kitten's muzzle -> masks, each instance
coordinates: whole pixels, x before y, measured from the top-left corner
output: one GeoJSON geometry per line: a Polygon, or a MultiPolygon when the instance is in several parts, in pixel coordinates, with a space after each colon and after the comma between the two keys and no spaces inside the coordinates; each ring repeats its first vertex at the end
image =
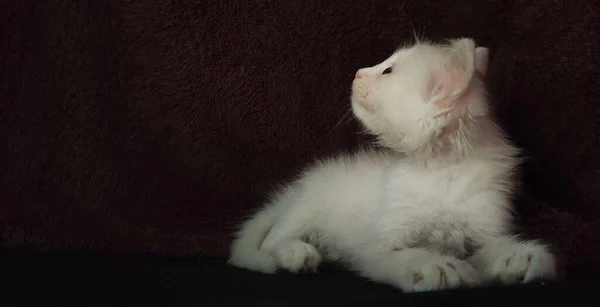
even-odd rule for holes
{"type": "Polygon", "coordinates": [[[364,83],[364,80],[358,79],[354,79],[352,86],[354,94],[359,96],[363,98],[366,98],[368,91],[364,83]]]}

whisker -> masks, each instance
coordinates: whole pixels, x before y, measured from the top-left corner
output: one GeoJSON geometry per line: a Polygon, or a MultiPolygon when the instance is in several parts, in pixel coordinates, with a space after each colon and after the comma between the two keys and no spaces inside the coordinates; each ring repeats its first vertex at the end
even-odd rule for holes
{"type": "Polygon", "coordinates": [[[372,135],[365,129],[363,128],[357,131],[355,131],[355,134],[358,135],[370,135],[368,136],[372,135]]]}
{"type": "Polygon", "coordinates": [[[334,130],[335,130],[342,124],[348,121],[350,114],[351,116],[352,109],[350,108],[348,108],[344,115],[341,118],[332,128],[330,131],[331,134],[334,130]]]}
{"type": "Polygon", "coordinates": [[[416,44],[419,44],[420,42],[420,40],[413,23],[411,21],[411,27],[413,31],[413,33],[414,39],[416,44]]]}
{"type": "Polygon", "coordinates": [[[425,36],[424,29],[422,29],[422,34],[421,31],[417,31],[417,29],[411,21],[411,26],[413,34],[413,37],[415,41],[415,44],[419,44],[423,42],[426,42],[427,40],[425,36]]]}

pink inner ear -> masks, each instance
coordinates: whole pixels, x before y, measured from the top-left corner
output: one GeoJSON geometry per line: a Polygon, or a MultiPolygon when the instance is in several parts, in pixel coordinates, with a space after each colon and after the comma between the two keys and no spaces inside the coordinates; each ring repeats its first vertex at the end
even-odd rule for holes
{"type": "Polygon", "coordinates": [[[426,88],[426,94],[427,100],[433,103],[437,108],[446,108],[450,107],[455,98],[463,91],[466,86],[466,73],[461,69],[445,65],[442,69],[432,74],[426,88]]]}
{"type": "Polygon", "coordinates": [[[488,66],[489,58],[489,52],[488,48],[482,47],[478,47],[476,48],[475,49],[475,69],[481,73],[482,75],[486,75],[488,66]]]}

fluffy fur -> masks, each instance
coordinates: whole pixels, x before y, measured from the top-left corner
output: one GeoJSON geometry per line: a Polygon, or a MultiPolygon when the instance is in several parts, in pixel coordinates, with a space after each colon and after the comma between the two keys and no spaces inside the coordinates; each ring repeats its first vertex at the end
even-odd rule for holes
{"type": "Polygon", "coordinates": [[[487,69],[488,49],[476,46],[472,39],[464,38],[441,44],[422,42],[400,48],[381,64],[358,70],[352,85],[352,111],[368,131],[376,136],[383,149],[371,149],[318,162],[295,181],[274,195],[271,202],[242,225],[232,246],[230,263],[236,266],[266,273],[274,273],[280,269],[296,272],[316,269],[323,259],[341,262],[367,278],[399,287],[406,291],[420,291],[471,286],[493,281],[512,283],[555,278],[556,263],[547,246],[536,242],[525,242],[511,236],[511,197],[516,186],[515,171],[518,165],[518,150],[508,141],[495,123],[488,107],[483,81],[487,69]]]}

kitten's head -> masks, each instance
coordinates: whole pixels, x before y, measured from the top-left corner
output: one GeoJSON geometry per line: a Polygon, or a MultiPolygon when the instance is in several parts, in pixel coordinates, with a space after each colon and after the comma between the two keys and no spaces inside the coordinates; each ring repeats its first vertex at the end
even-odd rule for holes
{"type": "Polygon", "coordinates": [[[460,127],[460,119],[487,115],[484,90],[481,78],[486,72],[488,60],[488,50],[483,47],[476,47],[472,39],[464,38],[450,41],[447,45],[419,42],[409,47],[400,48],[390,57],[378,65],[358,70],[352,86],[352,108],[355,115],[371,134],[376,135],[382,145],[403,152],[415,151],[430,145],[438,139],[452,133],[460,127]]]}

